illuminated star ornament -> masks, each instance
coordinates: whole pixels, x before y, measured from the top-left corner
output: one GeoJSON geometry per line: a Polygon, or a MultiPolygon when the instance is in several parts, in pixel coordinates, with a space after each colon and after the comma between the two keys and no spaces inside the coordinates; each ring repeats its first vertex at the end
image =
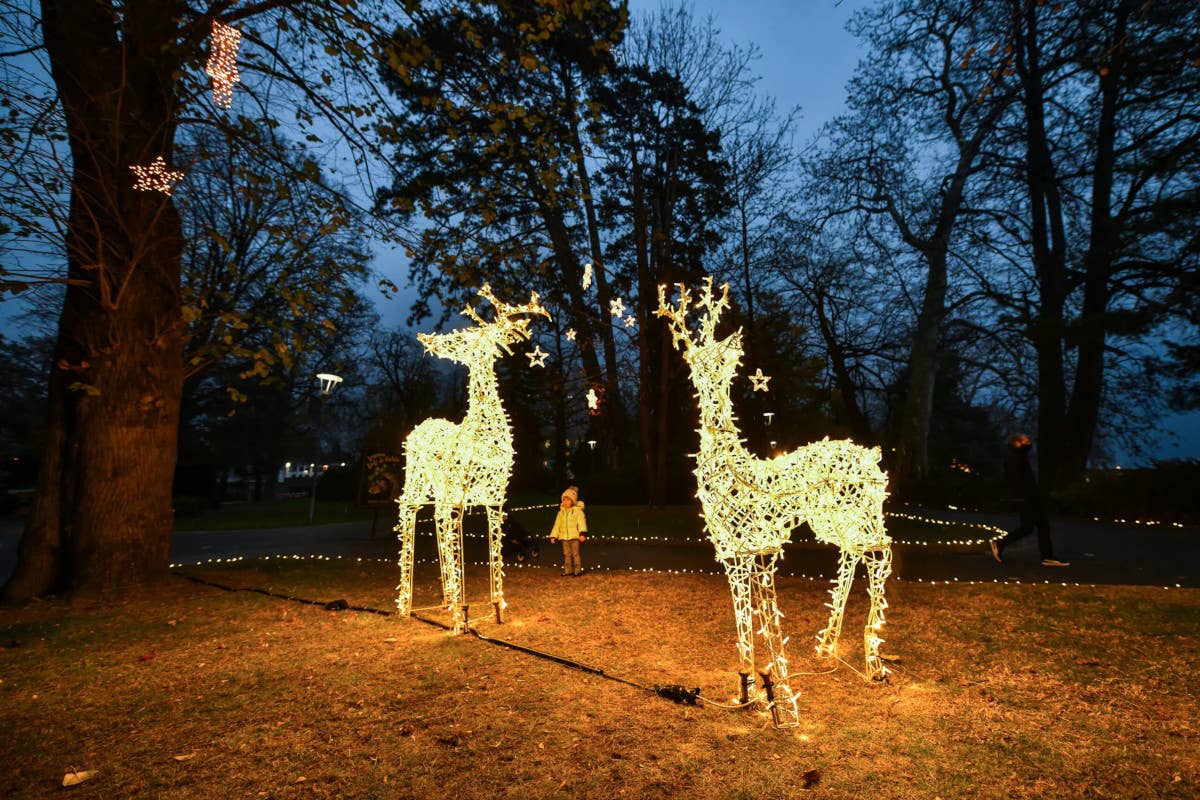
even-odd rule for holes
{"type": "Polygon", "coordinates": [[[625,313],[625,307],[621,298],[618,297],[610,301],[610,313],[615,318],[621,318],[625,313]]]}
{"type": "Polygon", "coordinates": [[[408,616],[412,611],[414,548],[417,513],[422,506],[432,505],[441,568],[442,602],[450,616],[452,633],[462,633],[467,627],[464,573],[462,515],[471,506],[483,506],[487,514],[490,576],[490,599],[498,623],[503,621],[504,602],[501,545],[502,513],[515,454],[511,425],[500,398],[494,362],[502,351],[512,356],[511,345],[529,340],[532,315],[549,316],[534,292],[527,304],[513,305],[498,300],[486,283],[477,293],[495,309],[491,320],[486,320],[469,305],[463,312],[476,324],[445,334],[417,334],[428,353],[468,367],[468,410],[460,423],[434,417],[421,422],[405,440],[405,475],[396,530],[400,543],[400,580],[396,602],[399,615],[408,616]]]}
{"type": "Polygon", "coordinates": [[[239,80],[237,57],[241,36],[240,30],[213,19],[210,42],[210,53],[205,72],[211,77],[214,103],[221,108],[229,109],[232,104],[233,87],[239,80]]]}
{"type": "Polygon", "coordinates": [[[624,323],[627,328],[631,328],[635,327],[636,323],[636,318],[632,315],[627,315],[624,320],[624,323]]]}
{"type": "Polygon", "coordinates": [[[594,410],[598,409],[599,399],[594,389],[589,388],[586,397],[589,409],[594,410]]]}
{"type": "Polygon", "coordinates": [[[575,341],[576,337],[576,332],[573,328],[569,328],[565,333],[566,338],[571,341],[575,341]]]}
{"type": "Polygon", "coordinates": [[[545,361],[549,354],[541,351],[540,349],[540,345],[535,345],[535,349],[532,351],[525,354],[530,361],[530,367],[545,367],[545,361]]]}
{"type": "Polygon", "coordinates": [[[667,319],[675,346],[688,366],[699,409],[699,450],[694,471],[707,534],[726,573],[733,600],[743,704],[750,703],[757,675],[762,675],[763,693],[754,692],[754,700],[769,710],[777,727],[798,726],[797,696],[790,685],[780,611],[775,594],[776,564],[792,531],[805,521],[818,540],[836,545],[841,551],[838,577],[832,582],[829,624],[818,634],[817,656],[835,658],[847,598],[859,563],[866,567],[870,607],[863,635],[867,677],[880,680],[888,673],[878,652],[886,602],[883,589],[891,568],[891,540],[884,527],[883,510],[888,475],[879,468],[880,449],[863,447],[849,440],[822,440],[764,460],[745,450],[729,392],[743,355],[741,330],[719,339],[714,334],[719,316],[728,306],[728,285],[716,296],[709,276],[694,308],[702,314],[696,334],[687,325],[694,296],[680,284],[678,306],[668,302],[665,285],[659,287],[658,316],[667,319]],[[756,635],[765,644],[767,665],[762,669],[755,664],[754,645],[756,635]]]}
{"type": "Polygon", "coordinates": [[[593,277],[593,264],[589,262],[584,265],[584,270],[582,278],[582,289],[585,291],[589,289],[591,285],[593,277]]]}
{"type": "Polygon", "coordinates": [[[175,185],[185,177],[185,172],[168,170],[161,155],[148,165],[131,165],[130,167],[136,178],[133,187],[135,191],[159,191],[170,197],[175,185]]]}
{"type": "Polygon", "coordinates": [[[751,375],[750,378],[755,392],[760,391],[767,392],[769,391],[768,384],[772,377],[763,374],[761,368],[758,368],[755,374],[751,375]]]}

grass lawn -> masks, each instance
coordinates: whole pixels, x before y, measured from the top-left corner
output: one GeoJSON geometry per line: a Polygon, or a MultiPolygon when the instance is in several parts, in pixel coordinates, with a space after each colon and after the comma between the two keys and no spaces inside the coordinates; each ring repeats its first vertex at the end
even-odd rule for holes
{"type": "MultiPolygon", "coordinates": [[[[226,502],[220,508],[207,510],[197,515],[177,518],[175,524],[176,531],[231,530],[294,527],[302,527],[308,525],[309,498],[290,498],[260,502],[226,502]]],[[[358,521],[370,521],[376,510],[372,507],[362,507],[351,501],[335,501],[317,500],[314,516],[314,525],[358,521]]],[[[385,515],[394,515],[391,507],[380,507],[381,522],[385,515]]]]}
{"type": "MultiPolygon", "coordinates": [[[[778,582],[802,722],[797,729],[776,730],[762,712],[678,705],[638,688],[408,619],[306,605],[253,593],[224,591],[175,577],[154,598],[104,605],[44,603],[0,610],[0,796],[107,798],[347,797],[578,798],[962,798],[1193,798],[1200,795],[1195,665],[1200,658],[1200,590],[978,584],[942,586],[892,581],[884,652],[899,659],[888,684],[867,685],[858,677],[865,592],[856,588],[842,642],[846,665],[812,659],[812,638],[824,622],[825,583],[791,578],[778,582]],[[95,777],[70,790],[59,788],[69,770],[96,770],[95,777]]],[[[562,580],[551,567],[508,570],[509,622],[499,627],[479,613],[478,632],[582,662],[638,683],[698,686],[706,698],[725,701],[737,685],[733,622],[727,587],[718,576],[604,573],[562,580]]],[[[250,560],[231,566],[187,570],[208,580],[391,610],[397,574],[387,562],[250,560]]],[[[420,564],[416,605],[436,603],[436,566],[420,564]]],[[[484,595],[487,576],[472,567],[467,584],[473,597],[484,595]]]]}

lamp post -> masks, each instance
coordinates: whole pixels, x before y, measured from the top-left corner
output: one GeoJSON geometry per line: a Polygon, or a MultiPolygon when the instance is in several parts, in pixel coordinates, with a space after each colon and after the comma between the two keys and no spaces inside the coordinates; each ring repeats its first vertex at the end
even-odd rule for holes
{"type": "MultiPolygon", "coordinates": [[[[319,404],[317,410],[316,439],[318,462],[321,448],[321,426],[323,416],[322,412],[325,401],[332,393],[338,384],[342,382],[343,378],[337,375],[328,373],[320,373],[316,376],[320,382],[319,404]]],[[[319,474],[320,463],[314,463],[312,470],[312,482],[308,518],[308,523],[312,524],[315,514],[315,505],[317,485],[319,474]]]]}

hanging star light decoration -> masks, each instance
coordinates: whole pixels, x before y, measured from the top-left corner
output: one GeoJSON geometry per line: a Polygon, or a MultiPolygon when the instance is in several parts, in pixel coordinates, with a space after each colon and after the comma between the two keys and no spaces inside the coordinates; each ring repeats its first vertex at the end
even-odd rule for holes
{"type": "Polygon", "coordinates": [[[754,374],[749,377],[753,385],[753,391],[757,392],[758,391],[769,392],[768,384],[772,377],[763,374],[761,368],[758,368],[754,374]]]}
{"type": "Polygon", "coordinates": [[[610,313],[615,318],[621,318],[625,313],[625,307],[622,298],[618,297],[610,301],[610,313]]]}
{"type": "Polygon", "coordinates": [[[818,656],[834,658],[848,594],[858,562],[866,564],[871,605],[863,637],[868,676],[879,680],[887,673],[878,652],[886,602],[883,588],[891,568],[890,540],[884,527],[882,506],[886,495],[887,476],[879,467],[880,451],[845,440],[823,440],[768,459],[759,459],[744,448],[729,393],[743,354],[741,330],[719,340],[714,333],[721,312],[728,307],[728,284],[717,297],[709,277],[695,306],[704,313],[696,333],[689,329],[687,317],[694,297],[680,284],[678,306],[668,302],[665,285],[659,287],[658,316],[667,318],[675,347],[683,353],[698,400],[700,446],[694,470],[707,533],[727,576],[733,600],[742,685],[742,702],[748,702],[755,681],[754,638],[760,636],[767,650],[767,667],[761,672],[767,705],[778,728],[798,725],[797,697],[790,687],[780,611],[775,599],[774,578],[782,547],[794,529],[806,521],[818,540],[838,545],[842,560],[833,591],[829,623],[818,636],[818,656]]]}
{"type": "Polygon", "coordinates": [[[575,341],[577,333],[574,328],[569,328],[565,333],[566,338],[571,341],[575,341]]]}
{"type": "Polygon", "coordinates": [[[589,409],[594,410],[598,410],[599,399],[594,389],[589,387],[586,397],[589,409]]]}
{"type": "Polygon", "coordinates": [[[585,292],[590,288],[593,278],[593,264],[589,262],[584,265],[584,270],[582,278],[582,288],[585,292]]]}
{"type": "Polygon", "coordinates": [[[535,349],[532,351],[525,354],[530,361],[530,367],[544,367],[546,359],[549,354],[540,350],[540,345],[535,345],[535,349]]]}
{"type": "Polygon", "coordinates": [[[627,328],[632,328],[636,326],[636,318],[632,314],[625,316],[624,323],[627,328]]]}
{"type": "Polygon", "coordinates": [[[211,77],[214,103],[221,108],[228,109],[232,106],[233,87],[239,80],[237,57],[241,37],[241,33],[238,29],[213,19],[210,42],[210,54],[206,66],[206,73],[211,77]]]}
{"type": "Polygon", "coordinates": [[[148,165],[131,165],[130,168],[136,178],[132,188],[137,191],[159,191],[170,197],[175,185],[185,177],[185,172],[168,170],[164,159],[161,155],[148,165]]]}
{"type": "Polygon", "coordinates": [[[398,533],[401,547],[397,606],[400,616],[408,616],[412,609],[414,548],[417,512],[422,506],[433,505],[442,582],[443,603],[450,614],[452,632],[461,633],[466,627],[462,517],[469,506],[483,506],[487,513],[491,588],[490,599],[498,622],[502,622],[504,609],[501,534],[502,513],[515,454],[511,425],[499,395],[494,363],[501,351],[512,355],[511,345],[529,339],[531,315],[550,316],[532,292],[529,303],[513,306],[498,300],[486,283],[477,293],[496,309],[491,321],[484,320],[470,305],[463,312],[476,324],[445,334],[417,334],[426,351],[469,368],[468,409],[461,423],[435,418],[425,420],[405,439],[405,477],[403,493],[396,501],[399,507],[398,533]]]}

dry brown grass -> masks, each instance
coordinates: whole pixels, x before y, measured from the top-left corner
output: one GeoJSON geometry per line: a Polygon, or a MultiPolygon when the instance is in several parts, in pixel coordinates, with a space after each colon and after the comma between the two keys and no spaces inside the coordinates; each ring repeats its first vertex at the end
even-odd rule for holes
{"type": "MultiPolygon", "coordinates": [[[[889,685],[867,685],[846,665],[834,670],[810,657],[812,637],[823,624],[824,583],[786,578],[779,585],[795,671],[800,694],[801,727],[779,732],[761,713],[677,705],[632,687],[410,620],[304,605],[250,593],[230,593],[175,578],[157,599],[107,607],[42,604],[0,611],[0,797],[239,797],[886,798],[1197,797],[1199,789],[1195,678],[1200,636],[1200,590],[988,585],[933,586],[893,581],[884,651],[900,659],[889,685]],[[70,790],[58,786],[69,769],[98,770],[96,778],[70,790]],[[821,779],[805,791],[802,775],[819,769],[821,779]]],[[[508,572],[509,623],[478,622],[480,632],[569,657],[639,683],[699,686],[706,698],[727,699],[736,687],[733,623],[726,586],[719,576],[603,573],[561,580],[552,568],[508,572]]],[[[384,562],[250,562],[232,567],[189,570],[212,580],[391,609],[396,570],[384,562]]],[[[846,661],[859,669],[864,598],[855,596],[843,641],[846,661]]],[[[419,567],[418,606],[435,601],[435,570],[419,567]]],[[[487,577],[474,569],[468,586],[481,593],[487,577]]]]}

